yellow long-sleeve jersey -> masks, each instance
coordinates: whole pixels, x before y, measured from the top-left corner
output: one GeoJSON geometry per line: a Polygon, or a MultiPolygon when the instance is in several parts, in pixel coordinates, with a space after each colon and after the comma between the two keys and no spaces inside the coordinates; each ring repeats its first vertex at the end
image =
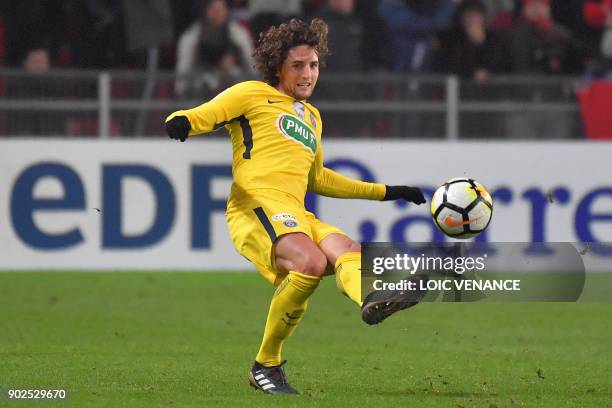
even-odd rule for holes
{"type": "Polygon", "coordinates": [[[234,180],[233,192],[272,189],[288,193],[302,202],[307,191],[313,191],[322,195],[340,198],[357,198],[382,200],[386,192],[385,185],[354,180],[341,175],[323,166],[323,154],[321,145],[322,123],[319,111],[309,103],[296,100],[266,83],[258,81],[248,81],[232,86],[208,102],[192,109],[175,111],[165,121],[177,116],[187,116],[191,126],[190,136],[213,131],[223,126],[230,132],[233,149],[233,159],[232,168],[234,180]]]}

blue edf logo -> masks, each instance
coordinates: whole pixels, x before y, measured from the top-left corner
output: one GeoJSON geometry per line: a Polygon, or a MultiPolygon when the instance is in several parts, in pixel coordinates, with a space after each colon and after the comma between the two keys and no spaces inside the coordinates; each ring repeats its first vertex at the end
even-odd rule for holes
{"type": "MultiPolygon", "coordinates": [[[[101,247],[107,249],[135,249],[149,247],[163,240],[172,229],[176,215],[176,193],[170,180],[159,168],[145,164],[101,164],[102,225],[101,236],[101,247]],[[151,187],[156,200],[154,220],[147,230],[136,235],[129,235],[122,231],[122,182],[129,178],[135,178],[151,187]]],[[[59,233],[45,231],[34,221],[34,215],[39,212],[68,211],[87,211],[85,189],[80,176],[74,169],[64,163],[54,162],[43,162],[28,167],[15,179],[10,198],[10,215],[13,228],[17,236],[28,246],[42,250],[60,250],[78,245],[85,240],[79,227],[59,233]],[[63,186],[63,196],[59,198],[34,198],[34,187],[42,178],[52,178],[63,186]]],[[[225,199],[213,199],[211,191],[212,181],[219,178],[231,179],[231,167],[227,165],[191,165],[191,249],[209,249],[211,245],[211,219],[213,214],[224,212],[226,207],[225,199]]],[[[612,187],[602,187],[593,190],[580,199],[576,207],[574,219],[574,229],[578,240],[584,242],[598,242],[591,229],[595,223],[612,222],[612,212],[595,212],[593,208],[596,201],[601,198],[612,199],[612,187]]],[[[386,236],[379,234],[375,220],[360,220],[361,241],[384,241],[403,242],[408,230],[415,225],[431,226],[433,241],[441,241],[445,239],[432,223],[429,215],[409,215],[396,219],[386,236]]],[[[528,223],[532,242],[546,242],[546,210],[550,204],[548,195],[539,188],[531,188],[521,193],[521,198],[530,205],[531,218],[528,223]]],[[[346,159],[327,162],[327,166],[334,169],[346,169],[356,173],[365,181],[375,181],[373,174],[363,163],[346,159]]],[[[499,187],[491,192],[497,205],[508,205],[515,200],[514,192],[509,187],[499,187]]],[[[556,203],[567,205],[571,200],[571,192],[566,187],[559,187],[552,192],[556,203]]],[[[308,210],[317,211],[317,196],[308,194],[306,202],[308,210]]],[[[612,249],[599,244],[593,250],[601,254],[612,255],[612,249]]],[[[487,242],[486,232],[477,237],[479,242],[487,242]]],[[[434,188],[424,187],[424,192],[430,195],[434,188]]]]}
{"type": "MultiPolygon", "coordinates": [[[[121,164],[121,165],[102,165],[102,247],[108,249],[124,249],[149,247],[161,241],[170,231],[174,222],[176,210],[176,195],[170,180],[158,169],[150,165],[121,164]],[[127,235],[121,230],[122,220],[122,182],[127,178],[136,178],[149,184],[154,194],[156,203],[154,220],[147,230],[137,235],[127,235]]],[[[30,247],[43,250],[63,249],[80,244],[84,239],[79,227],[60,233],[52,233],[41,230],[34,220],[34,214],[43,211],[86,211],[85,190],[81,179],[75,170],[65,164],[48,162],[33,165],[25,169],[16,179],[10,199],[11,221],[17,236],[30,247]],[[34,186],[43,178],[50,177],[59,182],[63,188],[63,197],[50,199],[34,198],[34,186]]],[[[210,227],[211,217],[214,212],[224,212],[226,207],[225,200],[213,199],[211,195],[211,180],[221,177],[231,178],[231,166],[196,166],[192,166],[192,219],[191,242],[193,248],[210,248],[210,227]]]]}

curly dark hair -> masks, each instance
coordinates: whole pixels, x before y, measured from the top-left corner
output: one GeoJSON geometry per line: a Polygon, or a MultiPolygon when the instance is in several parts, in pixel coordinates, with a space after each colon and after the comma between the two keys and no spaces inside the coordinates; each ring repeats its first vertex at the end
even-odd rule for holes
{"type": "Polygon", "coordinates": [[[278,27],[271,27],[264,33],[260,34],[257,46],[253,53],[256,69],[262,74],[264,81],[273,86],[278,85],[279,79],[277,75],[290,49],[296,46],[303,45],[313,46],[323,66],[324,61],[324,57],[328,55],[327,40],[328,26],[322,19],[314,19],[308,24],[298,18],[293,18],[289,22],[280,24],[278,27]]]}

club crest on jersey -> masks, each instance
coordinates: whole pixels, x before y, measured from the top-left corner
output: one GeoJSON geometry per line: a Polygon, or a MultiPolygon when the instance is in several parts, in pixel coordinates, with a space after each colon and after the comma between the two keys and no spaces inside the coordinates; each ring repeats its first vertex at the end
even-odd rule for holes
{"type": "Polygon", "coordinates": [[[277,128],[284,136],[301,144],[308,149],[314,154],[317,148],[317,140],[314,132],[307,123],[296,116],[287,113],[279,115],[277,122],[277,128]]]}
{"type": "Polygon", "coordinates": [[[297,101],[296,100],[293,104],[294,111],[295,111],[297,116],[301,119],[303,120],[305,116],[305,108],[303,104],[297,101]]]}
{"type": "Polygon", "coordinates": [[[316,130],[317,126],[317,122],[314,115],[312,114],[314,113],[310,113],[310,120],[312,125],[316,130]]]}

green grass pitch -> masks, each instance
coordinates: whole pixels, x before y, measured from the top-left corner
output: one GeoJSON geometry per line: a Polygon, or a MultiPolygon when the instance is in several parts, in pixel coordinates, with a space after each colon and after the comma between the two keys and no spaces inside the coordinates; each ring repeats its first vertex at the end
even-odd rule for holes
{"type": "MultiPolygon", "coordinates": [[[[379,326],[370,327],[361,322],[358,308],[336,290],[334,279],[327,278],[313,296],[303,322],[285,346],[286,370],[292,384],[303,393],[297,397],[270,397],[248,388],[246,375],[257,350],[272,288],[255,273],[125,272],[0,272],[0,387],[5,395],[8,388],[31,389],[47,388],[68,390],[67,401],[39,406],[91,406],[110,407],[195,406],[266,407],[271,406],[438,407],[612,407],[612,303],[469,303],[457,304],[425,303],[391,317],[379,326]]],[[[34,406],[27,402],[17,402],[14,407],[34,406]]],[[[0,405],[9,404],[3,395],[0,405]]]]}

